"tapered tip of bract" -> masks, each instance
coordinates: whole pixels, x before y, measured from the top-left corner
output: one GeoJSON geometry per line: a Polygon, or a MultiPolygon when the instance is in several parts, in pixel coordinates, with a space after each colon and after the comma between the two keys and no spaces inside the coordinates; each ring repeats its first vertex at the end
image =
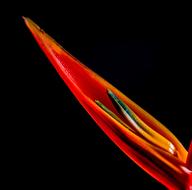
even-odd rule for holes
{"type": "Polygon", "coordinates": [[[22,16],[22,17],[24,21],[30,19],[28,17],[22,16]]]}
{"type": "Polygon", "coordinates": [[[32,34],[35,38],[38,43],[41,47],[42,49],[43,47],[44,51],[47,51],[48,49],[52,51],[52,50],[58,53],[62,53],[60,52],[63,51],[63,48],[51,37],[42,29],[34,22],[30,19],[31,18],[25,17],[23,15],[22,19],[23,18],[26,25],[32,34]]]}
{"type": "Polygon", "coordinates": [[[42,42],[42,35],[44,32],[37,24],[30,19],[31,18],[25,17],[23,15],[22,19],[23,18],[26,25],[33,35],[37,40],[37,36],[42,42]]]}
{"type": "Polygon", "coordinates": [[[25,23],[29,29],[33,34],[36,34],[40,32],[43,33],[43,30],[34,22],[29,18],[27,17],[22,16],[23,19],[25,23]]]}

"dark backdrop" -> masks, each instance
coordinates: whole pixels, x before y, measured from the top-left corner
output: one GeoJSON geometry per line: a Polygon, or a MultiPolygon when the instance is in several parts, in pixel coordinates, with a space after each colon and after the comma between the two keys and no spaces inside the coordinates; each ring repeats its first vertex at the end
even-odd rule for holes
{"type": "MultiPolygon", "coordinates": [[[[15,185],[27,187],[34,186],[47,187],[71,189],[76,187],[85,189],[100,188],[109,189],[113,187],[117,189],[166,189],[143,171],[120,151],[103,133],[76,100],[37,45],[20,16],[9,19],[12,23],[12,34],[9,39],[11,46],[6,50],[13,53],[9,54],[6,80],[9,93],[7,103],[10,107],[6,111],[9,116],[6,122],[7,133],[5,143],[7,147],[8,174],[13,177],[15,185]]],[[[164,21],[158,20],[149,20],[141,17],[136,21],[135,16],[120,18],[108,16],[91,18],[87,15],[75,15],[71,14],[66,15],[52,16],[28,16],[38,24],[67,50],[85,64],[110,82],[168,127],[180,140],[187,149],[191,139],[191,96],[191,57],[189,31],[188,25],[181,20],[173,19],[164,21]]]]}

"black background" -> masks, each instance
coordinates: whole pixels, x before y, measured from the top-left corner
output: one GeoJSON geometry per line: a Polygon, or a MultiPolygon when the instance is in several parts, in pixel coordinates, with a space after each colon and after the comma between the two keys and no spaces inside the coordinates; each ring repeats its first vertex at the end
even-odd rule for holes
{"type": "MultiPolygon", "coordinates": [[[[7,160],[7,175],[11,175],[13,185],[21,187],[47,187],[72,189],[76,187],[85,189],[100,188],[110,189],[111,187],[119,189],[166,189],[147,174],[122,153],[103,133],[76,100],[37,45],[20,16],[10,18],[12,24],[11,29],[12,33],[9,39],[11,47],[7,48],[8,55],[7,74],[4,78],[8,93],[6,101],[8,109],[3,111],[9,116],[5,125],[7,130],[5,141],[7,160]]],[[[65,15],[37,16],[25,15],[32,19],[54,38],[68,51],[86,65],[102,76],[163,123],[176,135],[187,149],[191,139],[191,112],[190,108],[191,102],[191,47],[189,24],[173,16],[164,22],[160,19],[149,20],[141,16],[137,21],[135,16],[118,18],[109,16],[89,18],[89,15],[75,15],[71,14],[65,15]]]]}

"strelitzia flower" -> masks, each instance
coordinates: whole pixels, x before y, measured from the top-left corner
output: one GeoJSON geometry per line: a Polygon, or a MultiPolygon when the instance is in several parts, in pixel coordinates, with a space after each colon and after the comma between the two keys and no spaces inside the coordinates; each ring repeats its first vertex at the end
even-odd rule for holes
{"type": "Polygon", "coordinates": [[[122,151],[140,167],[170,190],[192,190],[192,142],[188,152],[179,141],[167,128],[148,113],[127,97],[116,88],[72,56],[38,26],[28,18],[24,18],[26,25],[32,33],[37,42],[56,70],[66,84],[84,108],[103,131],[122,151]]]}

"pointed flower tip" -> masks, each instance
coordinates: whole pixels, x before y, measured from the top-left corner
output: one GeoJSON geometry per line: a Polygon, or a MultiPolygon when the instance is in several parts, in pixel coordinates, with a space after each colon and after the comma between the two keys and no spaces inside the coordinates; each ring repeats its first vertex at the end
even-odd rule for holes
{"type": "Polygon", "coordinates": [[[30,18],[23,16],[22,17],[22,18],[27,25],[31,22],[32,23],[33,22],[30,18]]]}
{"type": "Polygon", "coordinates": [[[22,18],[25,22],[28,18],[24,16],[23,17],[22,15],[22,18]]]}
{"type": "Polygon", "coordinates": [[[23,19],[25,23],[32,33],[44,32],[43,31],[35,22],[33,22],[30,18],[23,16],[22,16],[23,19]]]}
{"type": "Polygon", "coordinates": [[[61,53],[70,54],[66,52],[61,45],[60,45],[50,36],[41,28],[34,22],[29,18],[24,16],[21,18],[23,18],[26,25],[38,43],[42,49],[44,49],[45,54],[48,54],[48,49],[50,50],[50,48],[55,52],[59,53],[63,52],[61,53]],[[48,46],[49,48],[47,48],[48,46]]]}

